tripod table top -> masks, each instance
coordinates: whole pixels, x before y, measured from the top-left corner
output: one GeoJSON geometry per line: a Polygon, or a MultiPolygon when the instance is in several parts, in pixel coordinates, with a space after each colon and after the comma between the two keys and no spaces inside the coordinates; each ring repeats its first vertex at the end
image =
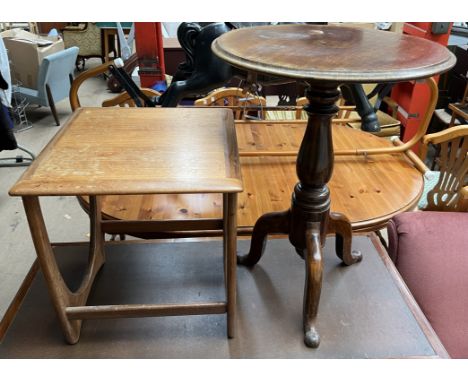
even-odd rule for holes
{"type": "Polygon", "coordinates": [[[234,66],[251,71],[282,77],[310,80],[345,82],[387,82],[411,80],[429,77],[450,69],[456,62],[455,56],[442,45],[417,37],[385,31],[359,29],[350,27],[297,24],[288,24],[239,29],[226,33],[215,40],[211,46],[214,53],[234,66]]]}

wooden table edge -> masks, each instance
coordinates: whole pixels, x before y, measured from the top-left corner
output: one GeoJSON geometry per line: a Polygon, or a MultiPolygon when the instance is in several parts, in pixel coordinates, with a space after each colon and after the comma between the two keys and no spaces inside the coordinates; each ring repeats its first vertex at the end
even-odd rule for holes
{"type": "Polygon", "coordinates": [[[208,190],[201,187],[183,189],[174,191],[174,189],[170,187],[160,187],[157,191],[151,190],[129,190],[123,189],[120,191],[116,191],[115,188],[109,189],[101,189],[97,191],[89,188],[77,191],[76,189],[53,190],[47,189],[45,190],[31,188],[32,184],[28,184],[26,180],[23,185],[20,180],[9,190],[9,195],[13,197],[19,197],[34,196],[38,197],[57,196],[87,196],[91,195],[96,196],[121,195],[142,195],[175,194],[199,194],[222,193],[239,193],[243,191],[243,182],[237,179],[229,178],[220,185],[212,185],[208,190]]]}
{"type": "MultiPolygon", "coordinates": [[[[77,183],[80,188],[77,192],[77,185],[63,188],[61,182],[31,180],[30,176],[41,163],[40,158],[48,154],[68,129],[69,125],[83,112],[90,109],[103,109],[98,107],[79,107],[71,116],[48,143],[35,160],[23,173],[7,193],[11,196],[67,196],[90,195],[131,195],[154,194],[166,194],[170,193],[177,194],[216,193],[237,193],[243,191],[242,175],[235,126],[232,111],[219,108],[222,112],[223,118],[227,119],[225,134],[226,141],[225,146],[225,178],[207,178],[197,182],[191,179],[166,182],[159,188],[142,190],[137,188],[128,187],[115,193],[115,188],[111,186],[107,189],[102,188],[97,191],[89,187],[90,182],[87,180],[77,183]],[[170,184],[180,184],[181,182],[185,185],[174,191],[170,184]],[[60,190],[55,190],[60,183],[60,190]],[[210,186],[203,186],[206,182],[210,186]]],[[[132,179],[131,184],[148,184],[148,179],[138,180],[132,179]]],[[[106,183],[110,185],[115,180],[107,179],[98,183],[102,184],[106,183]]],[[[119,182],[125,183],[125,181],[119,180],[119,182]]]]}
{"type": "MultiPolygon", "coordinates": [[[[260,63],[243,58],[230,52],[220,45],[220,41],[226,39],[226,35],[236,33],[245,33],[245,29],[237,29],[219,37],[212,42],[211,47],[214,54],[237,68],[251,70],[258,73],[262,73],[284,78],[293,78],[297,80],[322,81],[328,81],[336,83],[351,83],[355,82],[364,83],[387,82],[404,82],[427,78],[447,71],[453,67],[456,63],[456,57],[452,52],[448,51],[448,57],[443,61],[437,63],[426,65],[416,69],[406,69],[397,71],[393,70],[385,70],[363,74],[361,72],[355,73],[345,70],[339,71],[329,70],[297,69],[278,66],[271,64],[260,63]]],[[[276,26],[257,26],[255,29],[271,29],[276,26]]],[[[337,28],[346,29],[351,29],[353,28],[343,26],[337,28]]],[[[409,38],[415,39],[414,35],[409,38]]],[[[332,27],[336,29],[337,25],[332,27]]]]}
{"type": "MultiPolygon", "coordinates": [[[[60,128],[57,132],[47,144],[41,151],[38,155],[44,155],[50,151],[55,144],[62,136],[67,129],[68,126],[72,121],[76,119],[78,115],[82,112],[83,108],[79,107],[76,111],[72,113],[70,117],[60,128]]],[[[23,181],[29,177],[30,173],[33,173],[36,169],[40,162],[36,158],[31,164],[21,175],[9,191],[8,194],[11,196],[22,196],[19,194],[14,193],[15,187],[16,189],[17,184],[23,181]]]]}
{"type": "MultiPolygon", "coordinates": [[[[424,181],[422,181],[422,186],[419,192],[415,198],[405,205],[396,211],[386,215],[381,216],[381,217],[368,220],[362,220],[358,222],[352,223],[352,227],[353,231],[367,231],[371,230],[374,231],[380,229],[385,228],[387,222],[393,217],[400,213],[412,210],[417,206],[422,195],[424,191],[424,181]]],[[[341,212],[339,211],[332,211],[335,212],[341,212]]],[[[423,177],[423,174],[420,175],[423,177]]]]}
{"type": "Polygon", "coordinates": [[[216,39],[212,45],[213,52],[219,57],[237,68],[244,69],[246,68],[255,72],[263,73],[283,78],[292,78],[296,80],[302,80],[327,81],[339,83],[365,83],[388,82],[404,82],[418,80],[430,77],[449,70],[456,64],[456,58],[450,51],[451,57],[446,61],[439,64],[433,69],[435,65],[429,66],[419,69],[417,73],[410,70],[400,71],[398,76],[394,76],[394,71],[384,71],[370,75],[353,75],[348,72],[320,71],[306,71],[301,70],[287,69],[280,67],[264,66],[243,60],[225,51],[217,45],[216,39]]]}

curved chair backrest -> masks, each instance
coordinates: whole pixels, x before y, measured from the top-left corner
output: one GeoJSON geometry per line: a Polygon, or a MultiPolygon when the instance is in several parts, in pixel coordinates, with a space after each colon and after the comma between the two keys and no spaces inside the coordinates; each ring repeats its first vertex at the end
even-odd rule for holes
{"type": "MultiPolygon", "coordinates": [[[[75,78],[71,86],[69,94],[69,99],[72,111],[74,111],[81,106],[78,93],[80,86],[88,79],[104,73],[108,71],[110,65],[115,64],[112,60],[96,67],[83,72],[75,78]]],[[[123,106],[134,107],[135,103],[128,93],[125,91],[112,98],[102,102],[102,107],[123,106]]],[[[142,93],[149,97],[159,96],[161,94],[153,89],[141,88],[142,93]]]]}
{"type": "MultiPolygon", "coordinates": [[[[128,93],[127,91],[123,91],[123,92],[114,97],[110,99],[104,100],[101,105],[103,107],[111,107],[115,106],[126,107],[136,107],[135,101],[133,99],[128,93]]],[[[147,97],[152,98],[160,96],[162,94],[155,90],[148,88],[140,88],[141,92],[147,96],[147,97]]],[[[143,104],[144,101],[141,98],[140,100],[143,104]]]]}
{"type": "Polygon", "coordinates": [[[45,85],[47,84],[51,90],[55,101],[59,101],[67,97],[68,97],[72,78],[79,49],[78,47],[72,47],[47,56],[43,59],[39,72],[37,84],[38,98],[47,99],[45,85]]]}
{"type": "MultiPolygon", "coordinates": [[[[249,92],[244,92],[243,88],[231,87],[229,88],[225,88],[217,89],[208,94],[206,97],[196,100],[194,104],[196,106],[238,106],[242,107],[253,106],[258,106],[262,108],[266,108],[266,99],[263,97],[255,95],[249,92]]],[[[234,116],[236,120],[245,118],[244,111],[236,108],[234,116]]]]}
{"type": "Polygon", "coordinates": [[[113,65],[114,61],[108,61],[94,68],[85,71],[79,74],[74,80],[71,85],[69,93],[69,98],[70,104],[72,111],[74,111],[81,106],[79,98],[78,91],[83,82],[88,79],[107,72],[109,70],[109,66],[113,65]]]}
{"type": "Polygon", "coordinates": [[[441,132],[427,135],[423,137],[423,143],[426,148],[429,143],[436,144],[440,144],[441,148],[440,153],[440,173],[438,181],[434,188],[427,195],[428,204],[425,210],[440,211],[459,211],[468,212],[468,180],[468,125],[460,125],[448,129],[441,132]]]}

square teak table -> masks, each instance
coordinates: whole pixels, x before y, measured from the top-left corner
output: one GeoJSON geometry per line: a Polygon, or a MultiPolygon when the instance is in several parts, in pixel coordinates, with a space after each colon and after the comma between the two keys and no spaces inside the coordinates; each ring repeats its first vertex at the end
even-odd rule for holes
{"type": "Polygon", "coordinates": [[[223,109],[83,108],[77,111],[37,158],[10,191],[10,195],[22,197],[37,255],[55,308],[67,342],[74,345],[79,339],[82,320],[89,319],[227,313],[227,337],[234,337],[236,294],[236,225],[237,193],[243,191],[232,112],[223,109]],[[164,305],[146,304],[86,306],[86,302],[97,273],[105,261],[103,227],[113,230],[134,233],[141,231],[182,231],[223,229],[224,267],[226,291],[226,301],[189,304],[168,304],[164,305]],[[39,196],[63,196],[89,195],[91,236],[88,266],[80,287],[72,293],[65,283],[55,260],[39,203],[39,196]],[[100,201],[102,195],[137,194],[180,194],[186,193],[223,193],[223,219],[209,219],[169,221],[102,221],[100,201]]]}

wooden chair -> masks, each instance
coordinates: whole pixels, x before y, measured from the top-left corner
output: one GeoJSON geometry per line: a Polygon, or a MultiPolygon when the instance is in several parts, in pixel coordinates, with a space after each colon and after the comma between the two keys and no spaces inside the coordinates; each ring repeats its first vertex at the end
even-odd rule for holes
{"type": "MultiPolygon", "coordinates": [[[[114,61],[110,61],[84,72],[75,78],[71,85],[69,97],[72,111],[74,111],[81,106],[79,99],[78,91],[83,82],[90,78],[100,75],[108,71],[110,65],[113,65],[114,61]]],[[[113,98],[103,101],[101,106],[104,107],[118,106],[127,107],[135,107],[135,102],[128,93],[124,91],[113,98]]],[[[161,94],[153,89],[143,88],[140,90],[149,97],[159,96],[161,94]]]]}
{"type": "MultiPolygon", "coordinates": [[[[468,213],[468,125],[459,125],[441,132],[427,135],[423,139],[423,148],[427,148],[428,143],[440,144],[441,162],[440,173],[436,178],[435,186],[427,192],[427,204],[422,211],[406,212],[393,217],[388,223],[388,252],[405,282],[452,358],[468,358],[468,327],[466,319],[466,307],[468,303],[468,284],[466,276],[468,270],[467,241],[468,213]]],[[[426,173],[433,173],[426,168],[426,173]]]]}
{"type": "Polygon", "coordinates": [[[449,104],[449,108],[452,112],[451,121],[450,119],[449,127],[450,127],[454,126],[457,119],[458,118],[460,118],[464,120],[464,121],[468,121],[468,83],[467,83],[463,96],[460,102],[458,103],[451,103],[449,104]]]}
{"type": "MultiPolygon", "coordinates": [[[[282,121],[289,123],[302,123],[307,120],[307,115],[304,109],[308,102],[306,97],[301,97],[296,100],[296,105],[286,106],[275,106],[265,105],[262,100],[260,106],[257,102],[246,103],[239,105],[231,102],[226,102],[223,104],[212,104],[212,106],[222,106],[229,107],[236,114],[240,109],[243,113],[248,112],[247,114],[256,113],[258,118],[267,121],[277,122],[282,121]]],[[[338,105],[339,109],[337,116],[333,119],[333,123],[344,125],[347,123],[356,122],[360,121],[360,118],[355,116],[350,116],[350,111],[355,110],[355,106],[346,106],[341,104],[338,105]]],[[[207,106],[207,101],[200,102],[198,99],[195,103],[195,106],[207,106]]],[[[236,120],[244,119],[246,118],[236,118],[236,120]]],[[[259,97],[260,101],[263,97],[259,97]]]]}
{"type": "MultiPolygon", "coordinates": [[[[391,110],[391,115],[390,115],[379,110],[376,113],[382,131],[374,133],[375,135],[383,137],[394,136],[400,136],[400,122],[397,118],[398,105],[389,97],[383,97],[382,101],[388,105],[391,110]]],[[[265,116],[265,120],[307,120],[307,114],[303,109],[307,104],[308,102],[306,97],[301,97],[296,100],[295,110],[285,107],[272,108],[268,107],[265,116]]],[[[340,97],[338,103],[339,111],[333,122],[336,124],[348,125],[350,127],[357,129],[361,129],[361,118],[357,112],[355,105],[346,105],[344,97],[340,97]]]]}
{"type": "MultiPolygon", "coordinates": [[[[445,109],[439,109],[435,111],[435,115],[436,115],[439,121],[443,123],[443,127],[440,127],[443,129],[452,127],[456,125],[462,125],[468,123],[468,82],[467,84],[460,102],[450,103],[448,104],[448,108],[451,110],[452,114],[447,113],[445,109]]],[[[440,151],[440,146],[436,146],[434,152],[433,158],[427,158],[425,162],[430,163],[432,171],[436,168],[439,161],[440,151]]]]}
{"type": "Polygon", "coordinates": [[[437,211],[451,211],[468,212],[468,125],[459,125],[440,132],[424,136],[422,141],[421,156],[423,158],[427,155],[427,149],[429,144],[440,145],[440,154],[439,161],[440,171],[434,172],[426,168],[425,173],[433,177],[432,185],[426,191],[422,198],[427,197],[427,204],[424,205],[424,210],[437,211]]]}
{"type": "MultiPolygon", "coordinates": [[[[398,104],[388,96],[381,97],[377,92],[370,100],[371,104],[375,105],[374,109],[378,108],[383,101],[388,107],[390,113],[387,113],[380,110],[375,110],[377,119],[382,130],[378,132],[373,132],[374,135],[382,137],[400,136],[401,122],[397,119],[398,109],[398,104]]],[[[346,118],[355,118],[355,121],[347,122],[347,125],[355,129],[361,129],[361,119],[356,110],[356,107],[352,105],[348,105],[346,118]]],[[[376,86],[370,94],[371,94],[378,89],[376,86]]]]}
{"type": "MultiPolygon", "coordinates": [[[[340,97],[338,104],[339,111],[333,121],[334,124],[344,125],[352,123],[360,122],[360,117],[356,113],[352,114],[352,112],[356,110],[356,106],[352,105],[344,105],[344,98],[340,97]]],[[[295,114],[296,119],[300,119],[307,120],[307,113],[303,109],[308,103],[307,97],[301,97],[296,100],[297,109],[295,114]]]]}
{"type": "Polygon", "coordinates": [[[266,106],[266,99],[263,97],[255,95],[241,88],[233,87],[223,88],[217,89],[209,93],[206,97],[199,99],[194,102],[194,106],[235,106],[234,113],[234,118],[237,120],[253,118],[258,119],[264,119],[264,109],[266,106]],[[252,106],[257,107],[256,112],[252,113],[252,106]]]}

